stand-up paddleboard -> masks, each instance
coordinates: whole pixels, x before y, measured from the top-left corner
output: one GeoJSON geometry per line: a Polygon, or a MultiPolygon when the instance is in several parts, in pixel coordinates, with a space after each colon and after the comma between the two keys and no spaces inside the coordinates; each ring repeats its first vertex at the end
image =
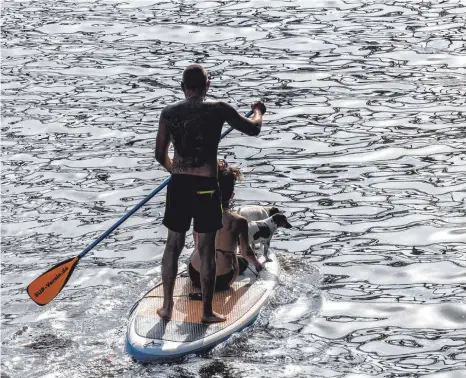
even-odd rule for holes
{"type": "Polygon", "coordinates": [[[227,339],[234,333],[239,331],[252,324],[256,319],[260,311],[265,305],[278,280],[279,270],[279,265],[275,254],[270,253],[271,262],[267,262],[258,277],[248,268],[227,291],[215,292],[213,302],[213,310],[227,318],[225,322],[208,325],[201,323],[202,307],[202,301],[190,299],[189,293],[199,293],[200,289],[193,286],[189,278],[185,275],[177,276],[174,293],[174,306],[173,315],[170,321],[162,320],[155,311],[162,306],[163,296],[162,283],[158,284],[146,294],[134,307],[130,315],[127,333],[126,347],[128,354],[138,361],[145,362],[164,362],[180,358],[191,353],[204,352],[227,339]]]}

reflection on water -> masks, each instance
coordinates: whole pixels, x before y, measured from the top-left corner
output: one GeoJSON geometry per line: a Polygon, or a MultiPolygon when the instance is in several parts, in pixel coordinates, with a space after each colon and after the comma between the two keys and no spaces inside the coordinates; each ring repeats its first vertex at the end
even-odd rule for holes
{"type": "Polygon", "coordinates": [[[466,8],[461,0],[393,2],[354,0],[237,1],[217,2],[145,0],[61,1],[5,1],[2,32],[2,153],[2,377],[53,377],[64,371],[71,377],[212,377],[299,377],[395,377],[408,376],[463,377],[466,373],[466,248],[465,79],[464,31],[466,8]],[[146,366],[132,363],[123,350],[127,313],[138,296],[159,278],[165,231],[160,225],[164,202],[160,195],[82,261],[65,290],[53,303],[40,309],[26,297],[25,285],[52,265],[79,252],[154,188],[167,175],[154,160],[153,151],[158,115],[165,104],[181,99],[179,81],[183,67],[192,61],[205,65],[212,77],[212,98],[223,98],[245,112],[253,100],[264,97],[269,109],[261,136],[255,140],[235,132],[221,143],[220,156],[242,167],[246,179],[237,190],[237,204],[272,203],[286,211],[296,228],[279,233],[272,242],[284,266],[280,286],[255,326],[224,343],[207,356],[191,356],[178,365],[146,366]]]}

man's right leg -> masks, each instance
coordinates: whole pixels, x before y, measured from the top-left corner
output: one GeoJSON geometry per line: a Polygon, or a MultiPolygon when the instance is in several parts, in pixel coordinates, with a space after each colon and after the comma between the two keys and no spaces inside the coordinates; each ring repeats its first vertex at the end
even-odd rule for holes
{"type": "Polygon", "coordinates": [[[167,242],[162,260],[162,275],[164,298],[162,308],[157,310],[157,314],[162,318],[167,320],[171,318],[173,309],[173,295],[178,268],[178,260],[185,243],[185,238],[186,232],[177,232],[168,230],[167,242]]]}
{"type": "Polygon", "coordinates": [[[216,231],[212,232],[206,233],[198,233],[198,249],[201,261],[201,268],[200,272],[201,280],[201,287],[203,302],[203,314],[201,320],[204,323],[211,323],[222,322],[226,320],[226,318],[214,312],[212,308],[212,302],[215,288],[216,270],[216,262],[215,243],[216,231]]]}

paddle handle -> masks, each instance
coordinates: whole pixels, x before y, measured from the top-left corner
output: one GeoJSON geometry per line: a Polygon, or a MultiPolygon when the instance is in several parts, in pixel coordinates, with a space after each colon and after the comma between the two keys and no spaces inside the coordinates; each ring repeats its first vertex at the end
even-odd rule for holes
{"type": "MultiPolygon", "coordinates": [[[[123,223],[143,206],[158,193],[170,182],[171,176],[169,176],[155,189],[145,197],[145,198],[129,211],[97,239],[82,251],[77,257],[79,259],[86,255],[90,251],[109,235],[123,223]]],[[[221,140],[235,128],[231,127],[221,134],[221,140]]],[[[245,114],[245,117],[249,117],[253,114],[252,110],[245,114]]]]}

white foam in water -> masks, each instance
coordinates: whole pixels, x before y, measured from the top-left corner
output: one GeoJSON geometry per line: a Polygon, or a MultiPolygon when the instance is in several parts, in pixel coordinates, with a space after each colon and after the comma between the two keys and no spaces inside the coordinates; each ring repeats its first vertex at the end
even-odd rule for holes
{"type": "Polygon", "coordinates": [[[277,309],[273,314],[273,317],[270,323],[271,326],[277,328],[287,328],[289,327],[288,323],[296,322],[300,320],[309,316],[319,308],[318,302],[320,302],[318,297],[314,298],[305,296],[306,297],[299,297],[296,301],[291,304],[282,306],[277,309]]]}

